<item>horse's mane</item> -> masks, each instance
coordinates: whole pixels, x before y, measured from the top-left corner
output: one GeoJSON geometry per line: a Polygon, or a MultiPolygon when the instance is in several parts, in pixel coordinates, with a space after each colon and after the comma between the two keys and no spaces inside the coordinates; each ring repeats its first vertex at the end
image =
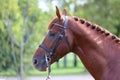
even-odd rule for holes
{"type": "Polygon", "coordinates": [[[91,30],[96,30],[98,33],[103,34],[107,37],[108,36],[112,37],[110,38],[113,40],[117,43],[120,43],[120,39],[119,38],[108,31],[104,29],[100,26],[86,20],[81,18],[79,18],[75,16],[73,17],[75,21],[79,21],[80,23],[85,25],[87,27],[93,29],[91,30]],[[111,34],[112,35],[110,35],[110,34],[111,34]]]}
{"type": "MultiPolygon", "coordinates": [[[[113,40],[117,43],[120,43],[120,39],[115,35],[114,35],[105,29],[104,29],[100,26],[91,22],[86,20],[82,18],[79,18],[75,16],[73,16],[73,18],[75,21],[79,21],[80,23],[85,25],[86,27],[91,28],[91,29],[96,31],[101,34],[104,34],[106,37],[109,36],[111,37],[111,40],[113,40]]],[[[59,19],[55,18],[49,23],[48,28],[49,29],[51,29],[52,28],[54,24],[52,24],[58,21],[58,20],[59,19]]]]}

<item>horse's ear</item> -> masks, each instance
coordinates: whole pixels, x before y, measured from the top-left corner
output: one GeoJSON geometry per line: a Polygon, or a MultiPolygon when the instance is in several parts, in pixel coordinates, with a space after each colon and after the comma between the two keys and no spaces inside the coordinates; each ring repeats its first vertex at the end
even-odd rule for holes
{"type": "Polygon", "coordinates": [[[62,15],[66,16],[67,14],[67,12],[65,8],[62,13],[62,15]]]}
{"type": "Polygon", "coordinates": [[[59,20],[61,19],[61,15],[59,10],[57,6],[56,7],[56,14],[59,20]]]}

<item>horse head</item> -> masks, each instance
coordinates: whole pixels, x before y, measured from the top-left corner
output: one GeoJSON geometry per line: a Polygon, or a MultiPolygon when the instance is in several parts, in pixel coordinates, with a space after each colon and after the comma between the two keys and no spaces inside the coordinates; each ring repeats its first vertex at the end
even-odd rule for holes
{"type": "Polygon", "coordinates": [[[36,69],[38,69],[40,71],[46,71],[46,70],[48,66],[49,61],[50,63],[51,64],[63,57],[65,55],[72,50],[73,42],[73,37],[71,31],[69,29],[69,20],[67,16],[66,17],[67,13],[65,9],[64,9],[61,15],[61,13],[60,13],[58,8],[56,6],[56,13],[57,17],[53,19],[50,23],[48,27],[48,31],[49,30],[42,43],[43,44],[40,44],[39,48],[38,48],[33,57],[33,63],[36,69]]]}

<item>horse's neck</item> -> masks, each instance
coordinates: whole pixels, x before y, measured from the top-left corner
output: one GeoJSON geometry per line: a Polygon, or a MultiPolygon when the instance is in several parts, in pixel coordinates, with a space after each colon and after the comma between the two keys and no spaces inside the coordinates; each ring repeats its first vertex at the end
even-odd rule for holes
{"type": "Polygon", "coordinates": [[[76,46],[74,50],[74,51],[80,58],[87,69],[93,76],[95,79],[100,80],[100,78],[102,75],[104,69],[106,65],[106,63],[107,65],[109,61],[111,56],[113,56],[115,55],[111,53],[116,53],[116,54],[119,53],[117,46],[118,46],[116,43],[116,46],[114,42],[110,42],[109,44],[109,42],[111,38],[107,36],[109,35],[105,34],[103,34],[96,31],[98,30],[93,29],[95,30],[91,29],[84,24],[82,24],[78,21],[75,21],[74,19],[73,24],[74,22],[73,26],[71,23],[72,26],[71,29],[75,37],[75,42],[76,46]],[[112,49],[112,52],[111,51],[112,49]]]}

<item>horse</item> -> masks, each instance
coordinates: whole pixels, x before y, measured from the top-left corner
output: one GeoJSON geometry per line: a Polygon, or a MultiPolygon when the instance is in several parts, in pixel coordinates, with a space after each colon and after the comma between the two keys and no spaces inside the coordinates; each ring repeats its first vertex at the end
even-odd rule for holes
{"type": "Polygon", "coordinates": [[[36,69],[40,71],[46,71],[50,65],[56,61],[57,61],[68,53],[71,52],[75,53],[81,60],[83,64],[88,71],[93,77],[96,80],[120,80],[120,39],[116,36],[111,33],[107,30],[94,23],[93,23],[82,18],[79,18],[75,16],[67,16],[67,12],[65,8],[62,12],[62,14],[56,6],[56,17],[52,20],[48,26],[48,32],[43,41],[39,46],[39,47],[36,51],[33,57],[33,64],[36,69]]]}

